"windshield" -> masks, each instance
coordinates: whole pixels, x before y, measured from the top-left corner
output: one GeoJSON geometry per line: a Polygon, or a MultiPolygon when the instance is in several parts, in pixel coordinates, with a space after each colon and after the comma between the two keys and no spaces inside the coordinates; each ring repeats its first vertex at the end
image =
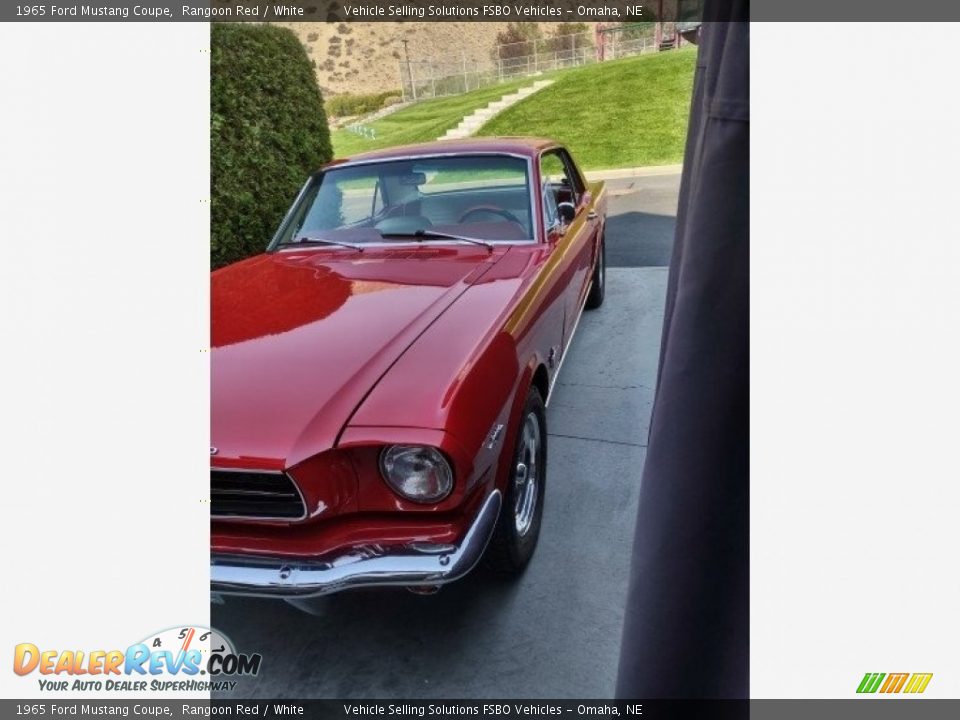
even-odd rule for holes
{"type": "Polygon", "coordinates": [[[410,241],[452,242],[456,239],[438,237],[444,234],[489,241],[530,242],[534,239],[527,161],[513,156],[485,155],[480,156],[432,157],[388,161],[332,168],[314,177],[292,210],[272,246],[324,241],[332,247],[336,244],[357,244],[410,241]]]}

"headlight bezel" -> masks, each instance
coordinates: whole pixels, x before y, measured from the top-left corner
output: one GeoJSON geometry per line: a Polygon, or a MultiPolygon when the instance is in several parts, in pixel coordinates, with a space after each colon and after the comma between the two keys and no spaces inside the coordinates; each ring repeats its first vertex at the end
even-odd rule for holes
{"type": "Polygon", "coordinates": [[[386,446],[380,451],[378,462],[381,478],[390,490],[403,499],[419,505],[435,505],[450,497],[455,487],[455,476],[453,464],[443,451],[436,447],[428,445],[408,444],[401,443],[386,446]],[[438,473],[439,491],[429,495],[412,493],[405,484],[411,481],[410,475],[400,475],[401,471],[396,465],[401,462],[411,462],[410,457],[405,458],[401,455],[419,453],[427,457],[433,464],[434,472],[438,473]]]}

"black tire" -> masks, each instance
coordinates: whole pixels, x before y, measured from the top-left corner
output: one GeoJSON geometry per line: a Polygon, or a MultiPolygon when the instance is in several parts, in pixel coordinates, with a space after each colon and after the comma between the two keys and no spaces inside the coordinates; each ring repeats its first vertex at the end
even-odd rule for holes
{"type": "Polygon", "coordinates": [[[546,480],[547,446],[547,431],[544,403],[537,388],[531,388],[524,405],[512,454],[511,472],[498,520],[484,559],[486,565],[493,571],[507,575],[519,575],[525,568],[533,555],[538,541],[542,520],[546,480]],[[528,421],[535,423],[537,438],[535,451],[531,452],[529,444],[531,430],[528,426],[528,421]],[[529,494],[531,479],[533,496],[532,507],[521,511],[522,503],[517,502],[529,494]],[[521,479],[521,462],[527,469],[526,480],[521,479]],[[534,461],[531,473],[531,457],[534,461]]]}
{"type": "Polygon", "coordinates": [[[601,236],[598,258],[593,275],[591,289],[585,304],[585,309],[591,310],[598,308],[603,304],[605,292],[605,273],[606,269],[605,250],[605,238],[601,236]]]}

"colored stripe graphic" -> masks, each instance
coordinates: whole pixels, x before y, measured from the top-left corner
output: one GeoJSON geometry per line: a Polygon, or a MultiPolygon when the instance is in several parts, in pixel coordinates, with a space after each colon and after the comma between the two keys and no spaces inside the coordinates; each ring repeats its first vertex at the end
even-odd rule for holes
{"type": "Polygon", "coordinates": [[[933,674],[931,673],[914,673],[911,677],[904,691],[906,693],[923,693],[932,678],[933,674]]]}
{"type": "Polygon", "coordinates": [[[933,677],[933,673],[892,673],[888,675],[881,673],[866,673],[855,691],[859,694],[870,694],[878,692],[885,694],[895,694],[900,693],[919,694],[924,692],[933,677]]]}
{"type": "Polygon", "coordinates": [[[859,686],[856,692],[859,693],[875,693],[880,686],[880,684],[885,677],[885,673],[866,673],[859,686]]]}
{"type": "Polygon", "coordinates": [[[909,673],[891,673],[880,689],[880,693],[899,693],[910,675],[909,673]]]}

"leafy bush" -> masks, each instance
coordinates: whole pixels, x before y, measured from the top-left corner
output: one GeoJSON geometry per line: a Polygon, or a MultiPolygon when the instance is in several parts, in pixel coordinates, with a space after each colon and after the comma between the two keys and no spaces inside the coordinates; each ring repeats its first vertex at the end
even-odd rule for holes
{"type": "Polygon", "coordinates": [[[345,117],[359,115],[374,112],[389,104],[386,100],[400,96],[399,90],[392,90],[374,94],[354,94],[346,93],[330,97],[327,101],[327,110],[332,117],[345,117]]]}
{"type": "Polygon", "coordinates": [[[585,23],[559,23],[554,26],[552,36],[547,42],[547,48],[553,52],[562,52],[592,47],[593,43],[590,37],[590,27],[585,23]]]}
{"type": "MultiPolygon", "coordinates": [[[[622,40],[632,40],[644,38],[651,38],[655,36],[655,22],[642,22],[620,23],[621,30],[620,32],[622,40]]],[[[653,11],[650,11],[644,6],[640,16],[642,18],[653,15],[653,11]]]]}
{"type": "Polygon", "coordinates": [[[267,25],[213,23],[211,29],[211,267],[218,267],[263,251],[307,176],[332,157],[330,137],[322,98],[304,48],[290,30],[267,25]]]}
{"type": "Polygon", "coordinates": [[[542,35],[538,23],[517,21],[519,22],[509,22],[504,30],[498,33],[496,37],[496,44],[493,50],[492,56],[494,60],[505,59],[528,56],[536,53],[537,44],[542,35]]]}

